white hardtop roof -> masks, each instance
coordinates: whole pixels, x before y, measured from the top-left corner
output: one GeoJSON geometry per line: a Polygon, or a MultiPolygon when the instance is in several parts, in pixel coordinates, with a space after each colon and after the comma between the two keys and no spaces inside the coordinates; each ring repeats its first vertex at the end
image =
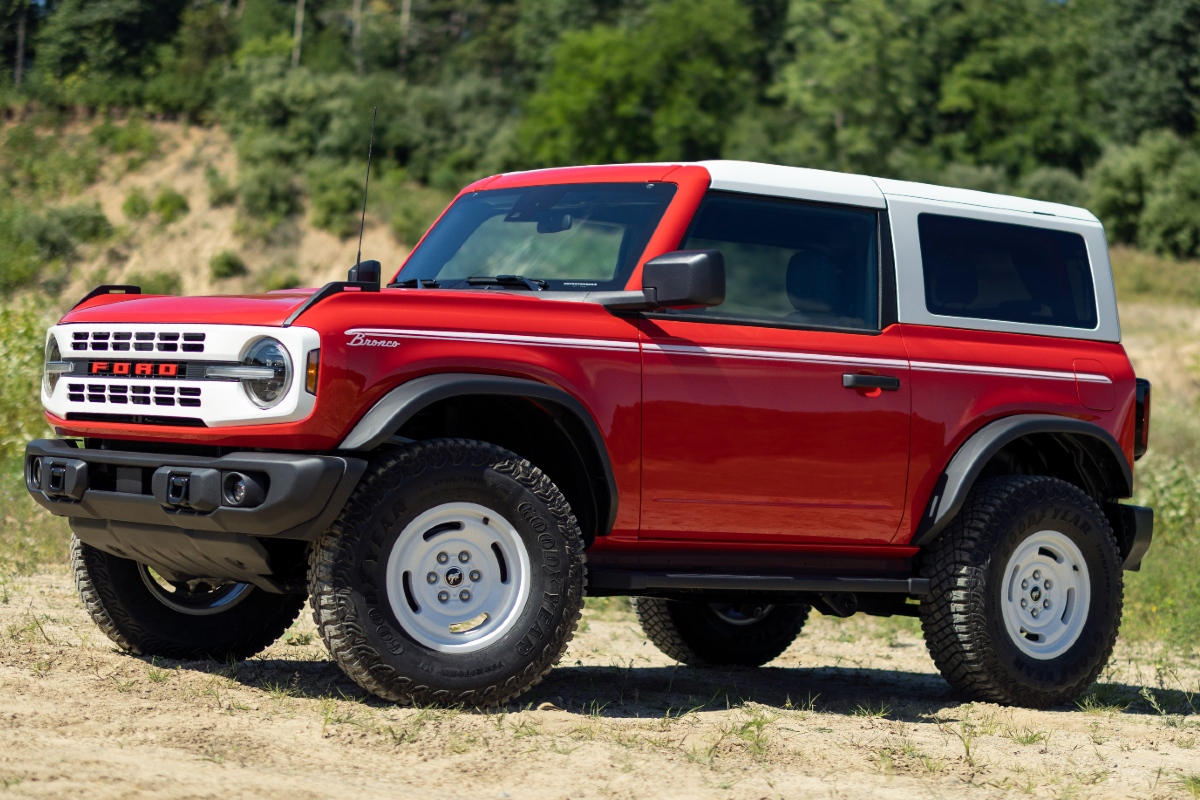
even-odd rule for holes
{"type": "Polygon", "coordinates": [[[695,163],[710,172],[712,189],[881,208],[885,208],[887,197],[904,197],[1002,210],[1048,215],[1092,222],[1098,221],[1092,213],[1082,208],[1019,197],[822,170],[771,165],[746,161],[715,160],[695,163]]]}

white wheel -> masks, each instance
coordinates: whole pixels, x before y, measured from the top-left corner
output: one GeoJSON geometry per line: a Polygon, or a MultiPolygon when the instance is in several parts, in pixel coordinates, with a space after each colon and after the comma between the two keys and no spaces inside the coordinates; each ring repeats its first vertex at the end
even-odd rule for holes
{"type": "Polygon", "coordinates": [[[1072,540],[1059,531],[1043,530],[1029,536],[1015,551],[1005,567],[1001,603],[1006,630],[1014,645],[1025,654],[1037,660],[1049,660],[1061,656],[1076,643],[1084,629],[1091,603],[1091,585],[1084,555],[1072,540]]]}
{"type": "Polygon", "coordinates": [[[386,563],[386,584],[390,607],[405,631],[421,644],[440,652],[461,654],[480,650],[504,635],[518,620],[530,595],[530,564],[528,552],[517,530],[505,519],[485,506],[464,502],[439,504],[423,513],[407,525],[396,540],[386,563]]]}

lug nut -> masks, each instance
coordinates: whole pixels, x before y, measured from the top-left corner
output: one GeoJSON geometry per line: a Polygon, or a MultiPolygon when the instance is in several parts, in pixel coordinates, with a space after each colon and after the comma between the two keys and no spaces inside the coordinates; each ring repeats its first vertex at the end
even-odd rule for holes
{"type": "Polygon", "coordinates": [[[462,550],[458,555],[458,560],[462,563],[467,563],[470,559],[470,555],[468,551],[462,550]]]}
{"type": "Polygon", "coordinates": [[[444,590],[438,593],[438,600],[443,603],[448,602],[449,598],[449,593],[444,590]]]}
{"type": "Polygon", "coordinates": [[[459,597],[460,601],[465,602],[469,601],[471,596],[470,592],[465,589],[459,592],[459,597]]]}
{"type": "Polygon", "coordinates": [[[1040,580],[1041,574],[1040,575],[1040,570],[1035,570],[1032,575],[1033,579],[1036,580],[1040,580]]]}
{"type": "Polygon", "coordinates": [[[447,563],[450,557],[444,552],[439,552],[436,557],[437,562],[443,564],[447,563]]]}
{"type": "Polygon", "coordinates": [[[1021,600],[1021,607],[1023,608],[1027,607],[1028,603],[1027,599],[1023,598],[1021,600]]]}
{"type": "Polygon", "coordinates": [[[1044,588],[1048,591],[1052,588],[1052,584],[1050,580],[1048,578],[1044,583],[1044,588]]]}
{"type": "Polygon", "coordinates": [[[1023,580],[1021,584],[1021,588],[1023,589],[1027,589],[1028,587],[1028,580],[1023,580]]]}
{"type": "Polygon", "coordinates": [[[1031,613],[1032,617],[1036,618],[1038,616],[1039,612],[1037,608],[1031,609],[1031,613]]]}
{"type": "Polygon", "coordinates": [[[431,571],[427,575],[427,583],[433,584],[437,582],[438,576],[436,572],[431,571]]]}
{"type": "Polygon", "coordinates": [[[1047,609],[1051,607],[1050,599],[1046,599],[1043,603],[1043,607],[1047,609]]]}
{"type": "Polygon", "coordinates": [[[475,583],[481,579],[481,573],[477,570],[472,570],[469,574],[470,580],[475,583]]]}

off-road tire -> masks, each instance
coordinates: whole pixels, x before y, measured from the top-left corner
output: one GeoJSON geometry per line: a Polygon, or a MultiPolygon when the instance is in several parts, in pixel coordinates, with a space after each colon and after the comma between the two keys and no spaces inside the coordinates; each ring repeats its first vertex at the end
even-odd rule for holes
{"type": "Polygon", "coordinates": [[[90,617],[117,646],[134,654],[186,660],[212,659],[222,661],[248,658],[276,641],[299,616],[306,599],[304,594],[273,594],[254,587],[248,595],[227,610],[205,616],[189,615],[168,607],[151,593],[139,573],[139,565],[83,543],[73,536],[71,542],[71,562],[77,589],[90,617]]]}
{"type": "Polygon", "coordinates": [[[920,575],[931,580],[931,593],[921,600],[920,615],[928,650],[941,673],[952,686],[974,700],[1041,709],[1070,702],[1088,690],[1110,658],[1118,632],[1122,612],[1123,578],[1119,549],[1108,520],[1094,500],[1078,488],[1059,479],[1041,476],[989,478],[974,487],[952,524],[921,556],[920,575]],[[1092,595],[1086,621],[1077,641],[1059,657],[1045,660],[1034,659],[1017,649],[1005,627],[1001,607],[1005,564],[1023,540],[1040,530],[1055,530],[1067,536],[1082,552],[1088,570],[1092,595]]]}
{"type": "Polygon", "coordinates": [[[735,625],[719,617],[708,603],[648,597],[633,597],[632,604],[646,637],[668,657],[691,666],[705,667],[726,666],[759,667],[773,660],[786,650],[799,634],[808,616],[810,606],[803,604],[775,605],[760,619],[746,625],[735,625]]]}
{"type": "Polygon", "coordinates": [[[586,578],[582,536],[565,496],[541,470],[515,454],[492,444],[469,440],[445,439],[416,442],[385,453],[368,469],[340,516],[312,548],[310,587],[314,620],[332,656],[349,677],[368,691],[384,699],[411,704],[466,705],[488,707],[504,704],[536,685],[560,659],[576,629],[582,609],[586,578]],[[406,525],[424,511],[450,500],[475,503],[497,511],[517,530],[530,556],[532,589],[514,626],[501,637],[481,649],[465,653],[445,653],[426,646],[405,631],[387,599],[386,566],[389,552],[406,525]]]}

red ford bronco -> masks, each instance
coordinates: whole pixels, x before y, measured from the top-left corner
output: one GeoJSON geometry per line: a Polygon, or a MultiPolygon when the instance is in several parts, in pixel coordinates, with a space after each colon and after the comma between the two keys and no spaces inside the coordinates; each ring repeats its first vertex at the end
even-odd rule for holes
{"type": "Polygon", "coordinates": [[[132,286],[97,288],[48,332],[43,402],[59,439],[30,442],[25,460],[28,490],[46,509],[70,519],[75,580],[91,617],[124,650],[175,658],[248,658],[290,627],[307,599],[330,654],[353,680],[380,697],[405,702],[498,705],[534,686],[568,647],[586,595],[630,595],[647,636],[668,656],[691,665],[765,665],[797,637],[809,613],[920,616],[933,660],[953,687],[975,699],[1038,707],[1064,703],[1086,691],[1110,657],[1122,613],[1123,570],[1137,569],[1151,541],[1152,511],[1130,505],[1133,463],[1147,448],[1151,394],[1124,353],[1102,225],[1082,208],[847,174],[726,161],[569,168],[494,176],[466,187],[384,287],[377,262],[358,263],[346,282],[256,296],[148,297],[132,286]]]}

